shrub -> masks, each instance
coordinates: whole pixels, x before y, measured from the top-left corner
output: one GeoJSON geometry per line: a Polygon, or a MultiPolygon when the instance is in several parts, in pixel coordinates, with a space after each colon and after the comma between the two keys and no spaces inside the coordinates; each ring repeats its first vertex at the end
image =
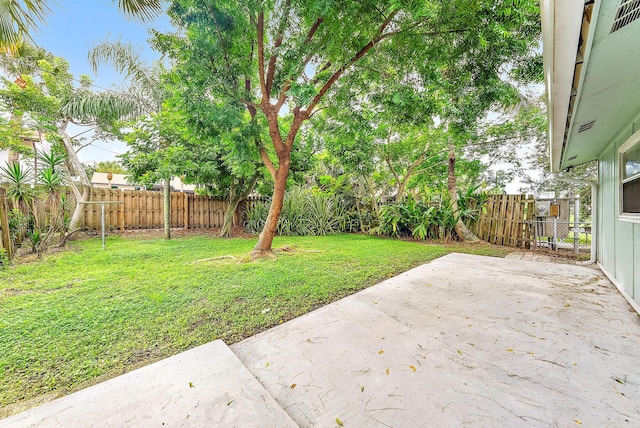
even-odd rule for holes
{"type": "Polygon", "coordinates": [[[431,239],[450,239],[455,236],[454,227],[460,217],[468,225],[477,222],[481,209],[488,199],[487,193],[479,193],[475,187],[472,190],[459,194],[458,211],[453,210],[453,204],[448,193],[444,192],[429,196],[423,200],[419,201],[410,196],[404,201],[382,206],[378,227],[371,229],[370,233],[399,237],[408,235],[420,240],[431,239]]]}
{"type": "MultiPolygon", "coordinates": [[[[301,235],[327,235],[347,231],[351,224],[350,220],[346,215],[346,210],[338,197],[315,194],[306,188],[296,187],[286,192],[278,224],[277,233],[282,236],[301,235]]],[[[244,228],[253,233],[258,233],[263,229],[269,209],[269,203],[255,204],[251,209],[247,210],[247,221],[244,228]]]]}
{"type": "Polygon", "coordinates": [[[246,218],[245,229],[252,233],[259,233],[263,229],[269,209],[269,202],[260,202],[256,204],[251,208],[246,210],[246,218]]]}

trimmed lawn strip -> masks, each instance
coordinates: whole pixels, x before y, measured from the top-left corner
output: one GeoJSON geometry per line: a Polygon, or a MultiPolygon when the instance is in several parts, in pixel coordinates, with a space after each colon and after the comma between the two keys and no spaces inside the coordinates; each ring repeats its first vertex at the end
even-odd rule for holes
{"type": "Polygon", "coordinates": [[[292,246],[292,251],[282,252],[275,258],[242,263],[256,239],[220,239],[203,236],[187,237],[170,240],[109,237],[107,250],[102,252],[100,239],[74,242],[70,251],[47,256],[42,260],[11,267],[0,273],[0,407],[53,392],[67,394],[98,378],[104,380],[139,366],[217,339],[230,344],[310,311],[452,251],[504,255],[494,247],[464,246],[453,250],[444,246],[357,235],[340,235],[325,237],[277,237],[273,247],[292,246]]]}

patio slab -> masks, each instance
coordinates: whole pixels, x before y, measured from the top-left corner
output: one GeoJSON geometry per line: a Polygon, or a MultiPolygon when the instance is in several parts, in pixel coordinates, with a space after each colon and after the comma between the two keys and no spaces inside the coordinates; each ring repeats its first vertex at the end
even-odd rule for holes
{"type": "Polygon", "coordinates": [[[83,390],[0,421],[1,427],[163,427],[203,427],[207,426],[242,427],[292,427],[297,426],[277,404],[222,341],[218,340],[198,347],[83,390]]]}
{"type": "Polygon", "coordinates": [[[500,426],[640,426],[640,320],[631,307],[599,270],[590,267],[456,254],[448,255],[230,347],[298,425],[307,427],[500,426]]]}

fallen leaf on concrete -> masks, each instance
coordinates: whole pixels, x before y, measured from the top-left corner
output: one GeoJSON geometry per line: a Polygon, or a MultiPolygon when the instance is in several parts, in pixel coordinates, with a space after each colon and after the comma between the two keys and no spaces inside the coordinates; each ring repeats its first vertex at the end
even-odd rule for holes
{"type": "Polygon", "coordinates": [[[296,388],[295,387],[298,385],[295,383],[293,383],[290,387],[292,390],[296,388]]]}
{"type": "Polygon", "coordinates": [[[267,362],[266,361],[265,368],[269,366],[269,364],[271,363],[267,362]]]}
{"type": "Polygon", "coordinates": [[[384,350],[381,350],[377,353],[382,354],[384,353],[384,350]]]}
{"type": "Polygon", "coordinates": [[[363,392],[365,388],[364,386],[361,386],[361,392],[363,392]]]}
{"type": "Polygon", "coordinates": [[[459,350],[457,350],[457,353],[461,355],[463,355],[463,353],[459,350]]]}
{"type": "Polygon", "coordinates": [[[386,374],[389,375],[389,370],[387,367],[386,372],[386,374]]]}
{"type": "Polygon", "coordinates": [[[195,387],[194,386],[192,382],[189,382],[189,387],[191,388],[195,387]]]}
{"type": "Polygon", "coordinates": [[[336,418],[336,423],[340,426],[344,426],[343,422],[338,418],[336,418]]]}
{"type": "Polygon", "coordinates": [[[567,303],[568,304],[563,305],[568,308],[568,307],[572,306],[571,305],[567,303]]]}
{"type": "Polygon", "coordinates": [[[579,425],[582,425],[582,422],[576,419],[574,419],[574,422],[579,425]]]}
{"type": "Polygon", "coordinates": [[[513,352],[515,351],[511,348],[506,349],[507,352],[513,352]]]}
{"type": "Polygon", "coordinates": [[[414,371],[412,372],[416,372],[417,368],[412,365],[408,366],[414,371]]]}

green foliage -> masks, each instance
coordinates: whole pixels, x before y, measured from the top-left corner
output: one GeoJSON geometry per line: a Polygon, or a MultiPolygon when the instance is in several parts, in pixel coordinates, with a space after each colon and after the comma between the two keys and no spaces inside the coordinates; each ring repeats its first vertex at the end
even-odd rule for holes
{"type": "MultiPolygon", "coordinates": [[[[176,64],[169,78],[188,114],[188,119],[206,129],[219,110],[208,108],[216,104],[224,105],[223,121],[233,117],[233,126],[227,126],[253,138],[225,139],[242,152],[251,145],[260,150],[261,158],[273,177],[286,181],[293,147],[315,139],[307,137],[309,118],[323,118],[334,154],[340,154],[345,173],[354,175],[353,180],[372,180],[380,161],[393,165],[385,177],[379,177],[378,183],[392,182],[402,198],[410,176],[432,168],[427,159],[439,152],[431,147],[434,116],[439,116],[453,134],[463,135],[493,106],[510,104],[517,94],[502,79],[510,65],[532,55],[540,32],[538,3],[533,0],[506,2],[467,0],[436,2],[361,1],[336,3],[317,0],[302,2],[247,2],[172,0],[168,13],[179,32],[155,35],[153,44],[176,64]],[[246,114],[228,114],[234,109],[246,109],[246,114]],[[341,132],[331,142],[333,129],[341,132]],[[352,117],[342,120],[341,115],[350,113],[352,117]],[[285,105],[290,113],[283,115],[285,105]]],[[[367,190],[372,200],[376,191],[367,190]]],[[[285,225],[286,230],[297,227],[285,225]]]]}
{"type": "Polygon", "coordinates": [[[255,204],[245,212],[246,218],[245,229],[253,233],[259,233],[264,227],[265,223],[269,210],[269,204],[265,202],[260,202],[255,204]]]}
{"type": "MultiPolygon", "coordinates": [[[[346,211],[338,197],[316,194],[307,188],[295,187],[286,192],[282,210],[278,224],[277,233],[282,236],[296,235],[301,236],[321,236],[339,233],[348,230],[345,220],[346,211]]],[[[259,233],[264,226],[269,208],[269,203],[256,204],[252,209],[247,210],[247,222],[245,226],[247,230],[253,233],[259,233]]]]}
{"type": "Polygon", "coordinates": [[[454,227],[460,217],[468,226],[478,220],[479,215],[489,196],[483,192],[478,192],[478,188],[474,187],[458,194],[458,211],[453,210],[453,205],[450,196],[447,192],[441,192],[421,200],[417,200],[410,196],[404,201],[384,205],[381,209],[380,218],[378,227],[371,229],[371,233],[396,237],[411,237],[421,240],[433,239],[450,240],[455,236],[454,227]]]}
{"type": "Polygon", "coordinates": [[[9,266],[10,260],[7,252],[6,249],[2,248],[0,250],[0,270],[4,270],[5,269],[9,266]]]}
{"type": "Polygon", "coordinates": [[[35,227],[27,231],[26,236],[31,245],[31,253],[34,254],[38,253],[41,249],[43,243],[42,236],[41,232],[39,228],[35,227]]]}
{"type": "Polygon", "coordinates": [[[26,209],[31,206],[35,198],[35,193],[31,186],[32,184],[32,172],[29,166],[25,166],[18,162],[14,162],[10,163],[6,162],[4,166],[0,166],[0,178],[5,182],[7,191],[7,196],[13,200],[18,205],[26,209]]]}
{"type": "Polygon", "coordinates": [[[9,218],[9,227],[10,237],[15,246],[17,240],[26,234],[27,228],[29,223],[29,219],[23,212],[16,208],[9,211],[8,220],[9,218]]]}

